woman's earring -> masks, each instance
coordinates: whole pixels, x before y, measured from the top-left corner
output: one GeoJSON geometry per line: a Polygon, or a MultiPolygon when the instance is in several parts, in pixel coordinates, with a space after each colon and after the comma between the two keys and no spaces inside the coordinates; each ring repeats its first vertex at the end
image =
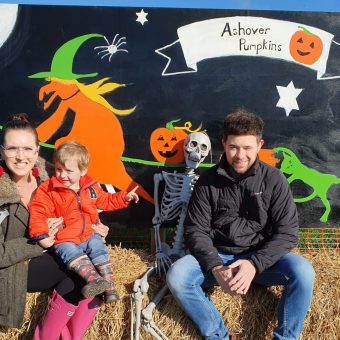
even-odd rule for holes
{"type": "MultiPolygon", "coordinates": [[[[0,177],[4,174],[4,170],[3,166],[0,165],[0,177]]],[[[4,161],[2,160],[2,156],[0,152],[0,162],[4,161]]]]}
{"type": "Polygon", "coordinates": [[[39,177],[40,176],[38,167],[36,166],[38,165],[35,165],[32,170],[32,175],[35,177],[39,177]]]}

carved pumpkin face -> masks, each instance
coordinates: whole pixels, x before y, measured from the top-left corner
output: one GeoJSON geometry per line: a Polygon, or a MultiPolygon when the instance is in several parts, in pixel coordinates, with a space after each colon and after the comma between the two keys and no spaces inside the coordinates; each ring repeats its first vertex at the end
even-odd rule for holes
{"type": "Polygon", "coordinates": [[[180,163],[184,161],[184,152],[183,148],[185,139],[187,135],[183,130],[170,129],[166,128],[156,128],[152,133],[150,137],[150,147],[153,155],[155,159],[159,162],[172,164],[176,164],[180,163]]]}
{"type": "Polygon", "coordinates": [[[291,38],[290,43],[290,51],[291,55],[295,61],[305,64],[310,65],[314,64],[320,57],[322,53],[323,48],[323,44],[321,39],[317,35],[313,34],[303,27],[299,26],[302,30],[295,32],[291,38]]]}

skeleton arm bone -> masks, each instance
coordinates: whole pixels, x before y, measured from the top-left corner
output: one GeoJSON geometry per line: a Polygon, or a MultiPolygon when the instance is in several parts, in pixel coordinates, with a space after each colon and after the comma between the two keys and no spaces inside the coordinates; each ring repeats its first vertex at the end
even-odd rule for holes
{"type": "Polygon", "coordinates": [[[155,237],[156,251],[156,269],[159,275],[160,274],[166,274],[167,270],[171,266],[172,262],[169,256],[168,255],[168,250],[169,246],[165,243],[161,243],[159,230],[160,224],[158,224],[154,226],[155,237]]]}
{"type": "Polygon", "coordinates": [[[155,212],[154,216],[152,220],[152,223],[155,225],[162,222],[160,219],[161,214],[160,216],[159,201],[159,185],[161,180],[162,182],[163,178],[162,174],[155,174],[154,177],[154,192],[155,212]]]}
{"type": "Polygon", "coordinates": [[[161,242],[159,230],[160,229],[160,225],[159,223],[154,226],[154,236],[156,249],[156,253],[162,252],[161,251],[161,242]]]}
{"type": "Polygon", "coordinates": [[[161,252],[161,243],[159,231],[160,226],[163,221],[162,216],[160,212],[159,205],[159,187],[160,181],[164,180],[163,179],[163,175],[161,174],[155,174],[154,177],[154,193],[155,209],[155,213],[153,218],[152,221],[154,229],[154,235],[156,250],[156,254],[161,252]]]}

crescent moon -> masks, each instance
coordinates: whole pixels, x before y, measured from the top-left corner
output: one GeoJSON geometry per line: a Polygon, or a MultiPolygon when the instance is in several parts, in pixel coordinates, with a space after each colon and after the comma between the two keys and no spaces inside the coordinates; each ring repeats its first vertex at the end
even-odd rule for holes
{"type": "Polygon", "coordinates": [[[16,4],[0,4],[0,48],[1,48],[11,34],[14,28],[17,19],[18,9],[18,5],[16,4]]]}

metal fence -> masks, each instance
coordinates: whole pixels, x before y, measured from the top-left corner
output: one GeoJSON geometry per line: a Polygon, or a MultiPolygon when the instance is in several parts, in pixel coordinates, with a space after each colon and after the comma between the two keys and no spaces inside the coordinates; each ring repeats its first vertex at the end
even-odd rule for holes
{"type": "MultiPolygon", "coordinates": [[[[301,228],[299,231],[299,241],[298,248],[303,251],[312,252],[319,250],[340,250],[340,228],[301,228]]],[[[144,228],[143,229],[133,228],[121,228],[119,229],[111,229],[108,238],[108,243],[113,244],[120,245],[127,248],[148,249],[153,249],[153,228],[148,229],[144,228]]],[[[165,239],[167,243],[171,244],[175,230],[171,228],[164,229],[161,229],[162,235],[161,234],[163,240],[165,239]]]]}

